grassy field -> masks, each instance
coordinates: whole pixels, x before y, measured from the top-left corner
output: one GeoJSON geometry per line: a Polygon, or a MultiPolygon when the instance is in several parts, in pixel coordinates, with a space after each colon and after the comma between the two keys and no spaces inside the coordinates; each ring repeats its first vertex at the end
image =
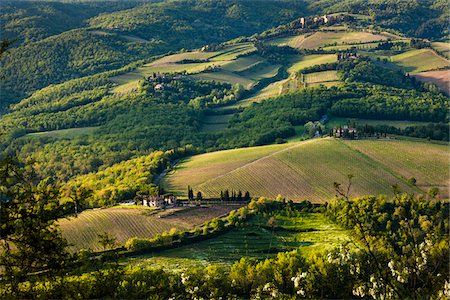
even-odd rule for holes
{"type": "Polygon", "coordinates": [[[100,127],[82,127],[80,128],[74,128],[57,130],[41,132],[31,133],[27,134],[26,137],[49,137],[56,138],[69,139],[77,137],[83,135],[88,135],[93,133],[100,127]]]}
{"type": "Polygon", "coordinates": [[[195,191],[200,190],[205,196],[217,197],[223,189],[249,191],[252,196],[265,196],[274,198],[279,194],[296,201],[308,199],[314,202],[323,202],[335,196],[333,182],[346,183],[347,174],[355,175],[351,195],[357,196],[368,194],[392,194],[391,186],[397,183],[402,191],[411,192],[428,191],[429,187],[434,186],[442,187],[448,175],[447,163],[448,152],[446,146],[427,143],[397,140],[387,141],[374,140],[346,142],[335,139],[325,138],[281,145],[258,147],[251,149],[240,149],[216,152],[193,157],[179,165],[165,180],[165,184],[168,189],[184,194],[187,185],[193,186],[195,191]],[[397,152],[396,156],[385,157],[384,155],[375,156],[372,152],[372,147],[386,153],[397,152]],[[406,181],[413,176],[418,180],[418,187],[412,186],[406,181]],[[415,164],[414,158],[422,160],[425,152],[430,154],[423,163],[415,164]],[[395,164],[401,165],[403,169],[393,168],[395,164]],[[278,147],[276,152],[266,147],[278,147]],[[362,149],[368,148],[367,155],[362,149]],[[404,165],[403,160],[411,161],[404,165]],[[435,156],[436,162],[430,162],[435,156]],[[246,154],[246,159],[239,153],[246,154]]]}
{"type": "Polygon", "coordinates": [[[427,71],[434,70],[441,68],[449,67],[450,63],[449,61],[436,54],[433,50],[429,49],[419,49],[417,50],[413,50],[400,54],[391,57],[391,61],[403,68],[406,72],[415,73],[427,71]]]}
{"type": "Polygon", "coordinates": [[[442,91],[448,95],[450,95],[450,71],[448,70],[441,70],[439,71],[432,71],[416,73],[415,77],[421,81],[426,82],[430,82],[437,85],[442,91]]]}
{"type": "Polygon", "coordinates": [[[267,217],[256,216],[249,220],[244,227],[237,228],[216,238],[155,254],[136,257],[123,262],[139,265],[152,265],[166,269],[179,271],[191,267],[206,266],[210,264],[216,264],[229,265],[244,256],[263,259],[275,256],[277,252],[299,249],[303,256],[307,256],[318,251],[324,250],[350,240],[347,232],[331,222],[322,213],[304,213],[297,217],[287,217],[276,215],[277,226],[286,229],[271,231],[263,227],[267,225],[267,217]]]}
{"type": "Polygon", "coordinates": [[[78,215],[78,217],[73,217],[59,221],[63,235],[70,243],[75,245],[70,248],[75,251],[81,249],[102,250],[98,242],[98,234],[108,233],[117,239],[117,244],[122,244],[128,239],[132,237],[150,238],[165,231],[168,231],[173,228],[180,230],[190,229],[201,224],[210,219],[223,215],[236,208],[236,206],[217,205],[208,207],[180,208],[169,209],[164,211],[158,211],[151,208],[139,206],[118,206],[110,208],[87,210],[78,215]]]}
{"type": "Polygon", "coordinates": [[[334,54],[312,54],[314,55],[297,56],[292,58],[292,64],[291,66],[288,70],[289,73],[294,73],[306,68],[321,64],[330,63],[337,61],[337,56],[334,54]]]}
{"type": "Polygon", "coordinates": [[[440,42],[434,42],[430,45],[432,45],[432,48],[438,51],[444,55],[447,59],[450,59],[450,43],[440,42]]]}

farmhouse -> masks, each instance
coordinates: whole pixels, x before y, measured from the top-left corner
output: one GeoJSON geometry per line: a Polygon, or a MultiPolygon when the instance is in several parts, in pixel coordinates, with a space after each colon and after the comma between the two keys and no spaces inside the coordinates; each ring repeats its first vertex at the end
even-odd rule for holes
{"type": "Polygon", "coordinates": [[[156,84],[154,88],[155,91],[163,91],[164,89],[164,84],[156,84]]]}
{"type": "Polygon", "coordinates": [[[332,136],[336,137],[337,138],[343,138],[354,139],[358,137],[358,133],[356,129],[352,127],[345,125],[344,127],[338,126],[340,127],[333,128],[332,132],[332,136]]]}
{"type": "Polygon", "coordinates": [[[177,197],[172,194],[166,194],[162,196],[150,196],[144,197],[142,203],[144,206],[155,207],[176,206],[177,204],[177,197]]]}

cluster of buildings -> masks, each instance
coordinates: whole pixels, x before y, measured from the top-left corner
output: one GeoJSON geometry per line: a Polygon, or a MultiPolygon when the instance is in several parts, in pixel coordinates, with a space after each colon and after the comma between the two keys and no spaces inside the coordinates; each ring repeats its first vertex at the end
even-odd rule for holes
{"type": "Polygon", "coordinates": [[[332,129],[332,136],[338,138],[353,139],[358,138],[358,132],[355,128],[345,125],[342,127],[343,126],[336,127],[332,129]]]}
{"type": "Polygon", "coordinates": [[[182,78],[182,75],[177,74],[175,75],[171,75],[163,73],[157,72],[159,73],[154,73],[147,78],[148,83],[153,84],[155,83],[154,87],[154,91],[159,92],[157,91],[162,91],[165,89],[165,85],[170,82],[174,80],[178,80],[182,78]]]}
{"type": "Polygon", "coordinates": [[[143,206],[155,207],[159,207],[176,206],[178,205],[177,198],[177,197],[172,194],[164,194],[166,195],[156,196],[148,196],[143,198],[142,202],[143,206]]]}
{"type": "Polygon", "coordinates": [[[312,23],[316,24],[317,23],[322,23],[327,24],[335,20],[335,17],[330,15],[324,15],[322,16],[318,16],[311,19],[305,18],[303,17],[299,19],[300,24],[302,28],[306,28],[309,19],[310,23],[312,19],[312,23]]]}

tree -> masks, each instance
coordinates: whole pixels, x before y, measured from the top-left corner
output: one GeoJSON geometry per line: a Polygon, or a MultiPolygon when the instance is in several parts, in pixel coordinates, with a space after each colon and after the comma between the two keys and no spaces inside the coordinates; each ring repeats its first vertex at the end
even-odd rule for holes
{"type": "Polygon", "coordinates": [[[203,194],[199,191],[198,191],[196,196],[196,200],[198,201],[202,201],[203,200],[202,195],[203,194]]]}
{"type": "Polygon", "coordinates": [[[191,201],[194,199],[194,195],[193,191],[189,185],[188,187],[188,200],[192,200],[191,201]]]}
{"type": "Polygon", "coordinates": [[[250,201],[251,200],[250,193],[247,191],[246,190],[244,197],[244,201],[250,201]]]}
{"type": "Polygon", "coordinates": [[[31,273],[43,272],[49,276],[53,276],[63,269],[69,256],[66,250],[67,242],[61,235],[55,220],[63,213],[64,209],[60,202],[61,191],[49,178],[43,180],[38,177],[30,166],[23,165],[13,158],[0,161],[0,200],[1,240],[0,265],[4,266],[2,277],[3,282],[10,285],[12,293],[18,296],[18,284],[30,278],[31,273]]]}
{"type": "Polygon", "coordinates": [[[102,233],[104,234],[98,234],[99,242],[99,243],[103,248],[103,250],[111,249],[115,246],[116,240],[117,239],[106,232],[102,233]]]}
{"type": "Polygon", "coordinates": [[[225,190],[224,195],[224,201],[229,201],[230,200],[229,191],[227,190],[225,190]]]}

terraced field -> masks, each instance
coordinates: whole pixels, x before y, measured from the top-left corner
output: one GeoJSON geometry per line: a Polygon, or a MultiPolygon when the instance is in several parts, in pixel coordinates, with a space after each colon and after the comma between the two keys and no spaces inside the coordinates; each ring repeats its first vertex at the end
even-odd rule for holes
{"type": "Polygon", "coordinates": [[[353,197],[368,194],[392,194],[391,186],[396,183],[402,190],[408,192],[428,191],[431,186],[443,187],[448,174],[447,165],[448,150],[445,146],[428,143],[396,140],[386,141],[372,140],[345,142],[335,139],[327,138],[267,147],[279,147],[277,152],[264,151],[265,147],[249,149],[242,149],[223,151],[196,156],[179,165],[178,169],[165,179],[165,185],[169,189],[182,193],[187,185],[193,186],[195,190],[200,190],[206,197],[217,197],[223,189],[248,191],[254,196],[265,196],[273,198],[280,194],[290,199],[297,200],[309,199],[314,202],[324,202],[335,195],[333,184],[335,181],[343,183],[347,182],[347,174],[355,175],[351,193],[353,197]],[[418,182],[418,187],[412,186],[406,181],[414,176],[418,182]],[[395,152],[398,154],[387,157],[390,152],[395,152]],[[243,153],[247,155],[246,159],[240,158],[243,153]],[[379,149],[378,153],[371,148],[379,149]],[[414,162],[417,156],[418,163],[414,162]]]}
{"type": "Polygon", "coordinates": [[[165,231],[168,231],[173,228],[180,230],[190,229],[202,224],[206,221],[225,214],[240,206],[226,205],[214,205],[216,206],[203,207],[181,208],[171,209],[161,212],[148,208],[140,206],[120,206],[103,209],[86,210],[76,217],[72,217],[68,219],[63,219],[59,221],[63,236],[72,244],[71,250],[75,251],[81,249],[103,250],[98,243],[98,234],[102,234],[106,232],[117,239],[117,244],[122,244],[128,239],[132,237],[150,238],[165,231]]]}
{"type": "Polygon", "coordinates": [[[400,54],[391,57],[391,61],[403,68],[406,72],[415,73],[433,70],[450,67],[450,62],[437,54],[433,50],[429,49],[420,49],[416,50],[413,50],[400,54]]]}

